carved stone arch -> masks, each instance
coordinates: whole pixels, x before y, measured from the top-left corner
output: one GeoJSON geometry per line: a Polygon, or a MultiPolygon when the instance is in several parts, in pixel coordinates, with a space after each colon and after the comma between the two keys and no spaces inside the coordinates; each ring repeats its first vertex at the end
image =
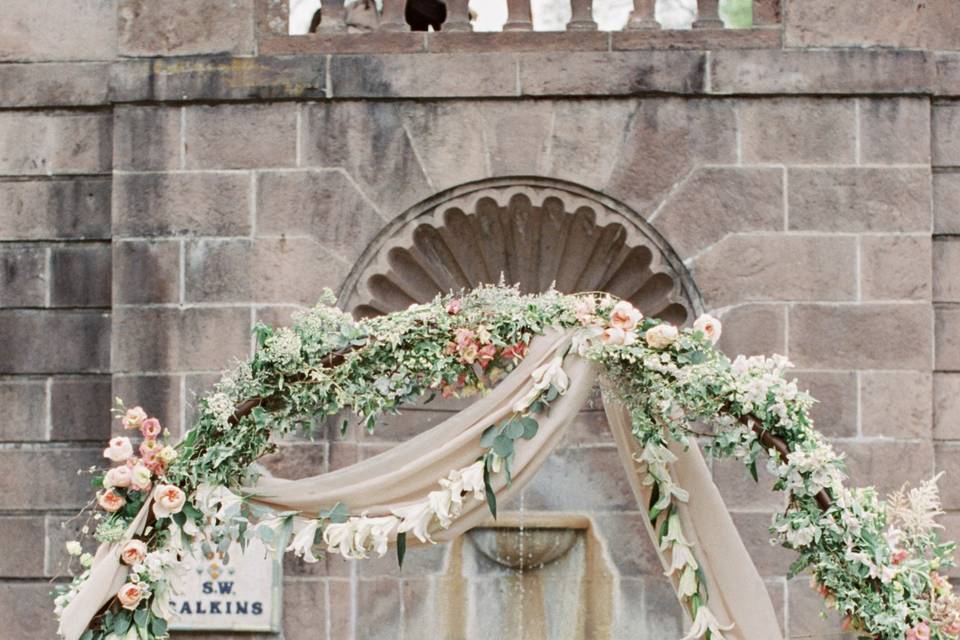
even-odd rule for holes
{"type": "Polygon", "coordinates": [[[682,324],[701,311],[701,297],[689,272],[663,237],[635,211],[608,196],[571,183],[540,178],[522,177],[493,179],[461,185],[435,195],[406,211],[386,226],[362,254],[345,281],[339,297],[342,306],[359,317],[382,314],[432,299],[436,294],[500,281],[501,272],[506,283],[517,283],[524,292],[544,291],[554,283],[560,292],[604,290],[631,301],[646,314],[682,324]]]}

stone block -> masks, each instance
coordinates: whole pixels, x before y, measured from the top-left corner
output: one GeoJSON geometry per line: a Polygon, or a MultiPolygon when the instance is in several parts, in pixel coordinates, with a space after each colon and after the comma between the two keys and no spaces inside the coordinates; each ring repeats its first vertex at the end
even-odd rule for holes
{"type": "Polygon", "coordinates": [[[413,145],[417,150],[425,172],[434,188],[442,190],[464,183],[489,177],[484,124],[480,117],[481,104],[467,101],[425,101],[401,105],[400,113],[413,145]],[[456,139],[456,145],[449,144],[456,139]]]}
{"type": "Polygon", "coordinates": [[[928,369],[931,363],[932,327],[930,306],[922,304],[902,304],[824,305],[798,304],[789,310],[789,355],[800,367],[822,369],[928,369]]]}
{"type": "Polygon", "coordinates": [[[6,244],[0,247],[0,307],[37,307],[46,305],[47,282],[46,263],[46,250],[42,246],[6,244]]]}
{"type": "Polygon", "coordinates": [[[857,374],[852,371],[797,371],[796,375],[798,388],[809,392],[817,402],[811,410],[811,415],[818,431],[830,437],[855,437],[858,432],[858,383],[857,374]]]}
{"type": "Polygon", "coordinates": [[[741,354],[749,355],[758,354],[786,353],[786,307],[782,305],[768,304],[747,304],[726,309],[719,315],[724,325],[718,348],[732,358],[741,354]]]}
{"type": "Polygon", "coordinates": [[[960,173],[933,173],[933,196],[934,234],[960,234],[960,173]]]}
{"type": "Polygon", "coordinates": [[[933,409],[934,426],[933,437],[938,440],[960,440],[960,375],[948,373],[933,373],[934,402],[933,409]]]}
{"type": "Polygon", "coordinates": [[[795,230],[840,231],[854,232],[873,231],[929,231],[931,223],[930,195],[930,171],[925,168],[790,168],[788,172],[788,203],[789,229],[795,230]]]}
{"type": "Polygon", "coordinates": [[[164,240],[118,240],[113,243],[113,303],[118,304],[165,303],[180,301],[180,264],[181,242],[176,240],[164,240]]]}
{"type": "Polygon", "coordinates": [[[181,108],[163,106],[125,105],[116,105],[113,114],[113,162],[116,169],[128,171],[155,171],[181,168],[182,156],[181,123],[183,112],[181,108]]]}
{"type": "Polygon", "coordinates": [[[12,0],[4,5],[4,19],[0,25],[0,60],[111,60],[116,54],[116,25],[114,0],[51,0],[43,2],[28,0],[12,0]]]}
{"type": "Polygon", "coordinates": [[[111,119],[108,114],[101,112],[68,111],[55,113],[39,111],[0,111],[0,173],[18,175],[86,174],[108,172],[111,167],[111,119]]]}
{"type": "Polygon", "coordinates": [[[938,103],[934,105],[932,115],[932,126],[931,141],[933,166],[960,166],[960,105],[954,102],[948,103],[938,103]]]}
{"type": "Polygon", "coordinates": [[[483,127],[490,170],[494,176],[543,174],[547,141],[552,133],[553,117],[553,105],[548,102],[525,101],[521,102],[495,102],[478,105],[477,110],[483,127]]]}
{"type": "Polygon", "coordinates": [[[426,48],[427,33],[421,32],[379,30],[375,38],[367,37],[369,33],[344,31],[323,33],[318,32],[306,37],[291,38],[286,33],[286,19],[281,17],[283,34],[264,35],[262,31],[258,39],[258,54],[274,56],[301,56],[313,54],[392,54],[425,52],[426,48]]]}
{"type": "Polygon", "coordinates": [[[714,483],[716,484],[727,507],[730,511],[771,512],[782,511],[786,505],[785,495],[772,490],[774,478],[766,469],[765,464],[758,464],[758,472],[759,482],[754,481],[747,468],[740,461],[729,459],[715,459],[712,465],[714,483]]]}
{"type": "Polygon", "coordinates": [[[93,494],[89,482],[78,476],[78,470],[103,463],[102,446],[95,449],[69,448],[37,449],[0,449],[0,461],[5,473],[0,478],[0,509],[11,510],[38,511],[53,509],[78,509],[90,500],[93,494]],[[44,482],[37,482],[38,478],[43,478],[44,482]]]}
{"type": "Polygon", "coordinates": [[[615,447],[592,447],[586,448],[555,450],[523,491],[524,506],[528,509],[561,510],[594,510],[601,511],[638,509],[628,482],[626,474],[615,447]]]}
{"type": "Polygon", "coordinates": [[[861,434],[866,437],[885,437],[929,440],[932,435],[932,402],[933,384],[932,375],[927,372],[896,372],[866,371],[861,373],[861,434]]]}
{"type": "MultiPolygon", "coordinates": [[[[933,446],[931,442],[879,440],[868,441],[845,441],[834,445],[836,450],[847,455],[845,460],[851,486],[875,486],[880,496],[884,496],[898,489],[906,482],[915,487],[933,475],[933,446]]],[[[944,479],[944,485],[950,482],[950,479],[944,479]]]]}
{"type": "Polygon", "coordinates": [[[283,637],[292,640],[314,640],[318,637],[318,633],[326,630],[328,624],[327,615],[327,582],[322,580],[288,580],[284,580],[283,591],[284,600],[283,613],[283,637]]]}
{"type": "Polygon", "coordinates": [[[326,249],[351,265],[386,223],[376,209],[341,169],[322,170],[263,172],[258,174],[256,214],[258,235],[271,236],[310,236],[326,249]]]}
{"type": "MultiPolygon", "coordinates": [[[[665,638],[682,637],[689,629],[690,621],[677,601],[675,592],[665,577],[657,575],[643,580],[644,629],[650,629],[657,636],[665,638]]],[[[629,637],[636,633],[636,626],[630,627],[625,637],[629,637]]]]}
{"type": "Polygon", "coordinates": [[[427,33],[426,44],[430,53],[481,53],[514,51],[519,52],[540,52],[607,51],[610,47],[610,34],[599,31],[528,31],[464,32],[440,31],[427,33]]]}
{"type": "Polygon", "coordinates": [[[65,307],[109,307],[111,303],[111,288],[112,254],[110,243],[85,243],[76,245],[58,246],[51,249],[50,305],[65,307]]]}
{"type": "Polygon", "coordinates": [[[381,55],[337,55],[330,59],[329,73],[332,96],[339,98],[384,98],[395,97],[448,98],[482,96],[518,96],[517,62],[514,56],[496,53],[476,54],[444,54],[430,55],[401,53],[381,55]]]}
{"type": "Polygon", "coordinates": [[[843,619],[834,609],[827,609],[821,596],[814,590],[810,588],[808,575],[788,580],[787,615],[790,637],[799,638],[829,638],[837,640],[854,640],[855,634],[845,634],[840,631],[843,619]]]}
{"type": "Polygon", "coordinates": [[[705,87],[706,57],[702,52],[690,51],[647,51],[616,52],[524,53],[518,55],[519,65],[519,87],[521,95],[530,96],[595,95],[636,95],[656,92],[690,94],[702,92],[705,87]],[[603,69],[603,73],[597,73],[597,69],[603,69]]]}
{"type": "Polygon", "coordinates": [[[255,53],[254,0],[175,0],[159,3],[148,0],[119,0],[117,8],[117,29],[118,49],[120,56],[177,56],[195,54],[228,53],[242,55],[255,53]]]}
{"type": "Polygon", "coordinates": [[[928,235],[865,235],[860,237],[860,285],[861,297],[865,300],[929,300],[931,293],[931,241],[928,235]]]}
{"type": "Polygon", "coordinates": [[[57,622],[52,614],[50,593],[53,587],[48,580],[38,581],[7,582],[0,584],[0,620],[4,621],[4,640],[36,640],[40,638],[57,638],[57,622]]]}
{"type": "Polygon", "coordinates": [[[240,173],[176,173],[172,174],[119,174],[114,177],[114,234],[121,236],[193,235],[246,235],[250,230],[250,193],[251,177],[240,173]]]}
{"type": "Polygon", "coordinates": [[[5,354],[0,364],[0,373],[71,373],[108,371],[110,366],[110,317],[108,313],[78,311],[12,310],[0,312],[0,353],[5,354]]]}
{"type": "MultiPolygon", "coordinates": [[[[181,386],[182,376],[157,374],[113,374],[112,379],[112,396],[121,398],[127,407],[142,406],[149,415],[159,419],[163,427],[170,429],[171,433],[178,436],[183,434],[182,421],[181,386]]],[[[118,422],[113,422],[114,433],[122,430],[118,422]]]]}
{"type": "Polygon", "coordinates": [[[930,164],[930,102],[924,98],[891,98],[889,99],[863,99],[859,101],[859,129],[860,163],[905,163],[930,164]]]}
{"type": "Polygon", "coordinates": [[[80,377],[59,377],[52,379],[50,387],[50,439],[56,441],[84,441],[89,440],[103,442],[110,438],[112,418],[110,410],[113,405],[110,376],[84,376],[80,377]]]}
{"type": "Polygon", "coordinates": [[[299,479],[327,472],[327,442],[300,443],[281,443],[277,451],[264,457],[260,460],[275,477],[290,479],[299,479]]]}
{"type": "Polygon", "coordinates": [[[960,302],[960,238],[947,237],[938,239],[933,242],[933,299],[938,302],[960,302]]]}
{"type": "Polygon", "coordinates": [[[935,369],[941,371],[960,371],[960,306],[944,305],[946,306],[936,306],[934,310],[935,320],[935,369]]]}
{"type": "Polygon", "coordinates": [[[854,238],[773,234],[730,234],[696,257],[693,263],[693,274],[697,281],[706,305],[710,308],[721,308],[735,303],[777,301],[835,301],[855,299],[857,286],[856,242],[854,238]]]}
{"type": "Polygon", "coordinates": [[[114,309],[113,352],[112,368],[114,372],[216,371],[235,359],[247,359],[250,348],[250,311],[245,307],[185,308],[151,308],[122,307],[114,309]]]}
{"type": "Polygon", "coordinates": [[[2,516],[0,520],[0,544],[5,549],[0,559],[0,578],[12,578],[43,577],[45,549],[44,518],[37,516],[2,516]]]}
{"type": "Polygon", "coordinates": [[[108,100],[110,66],[107,62],[71,63],[41,63],[5,64],[0,67],[0,85],[4,86],[5,92],[0,98],[0,107],[6,108],[52,106],[90,106],[106,104],[108,100]]]}
{"type": "Polygon", "coordinates": [[[90,239],[109,238],[111,234],[111,183],[110,178],[78,178],[32,181],[0,181],[0,233],[7,240],[70,239],[90,239]]]}
{"type": "MultiPolygon", "coordinates": [[[[215,384],[220,381],[223,375],[223,371],[206,373],[192,373],[184,376],[184,387],[183,430],[185,431],[195,425],[198,415],[198,400],[212,391],[215,384]]],[[[308,440],[304,438],[299,435],[291,439],[308,440]]]]}
{"type": "Polygon", "coordinates": [[[771,536],[769,532],[772,517],[770,513],[752,513],[743,512],[731,514],[735,525],[744,544],[760,575],[765,577],[772,576],[783,576],[788,572],[790,565],[797,557],[796,553],[782,547],[770,543],[771,536]]]}
{"type": "Polygon", "coordinates": [[[408,549],[402,568],[398,566],[395,549],[391,548],[386,555],[381,558],[374,557],[358,566],[356,572],[361,579],[368,578],[391,577],[399,579],[417,579],[429,576],[439,576],[445,572],[448,562],[452,561],[453,551],[450,544],[441,543],[436,545],[421,545],[417,544],[408,549]]]}
{"type": "Polygon", "coordinates": [[[394,640],[396,636],[396,629],[402,625],[402,615],[400,581],[389,578],[374,579],[358,581],[356,587],[356,605],[358,613],[355,628],[356,637],[371,640],[394,640]]]}
{"type": "Polygon", "coordinates": [[[62,577],[75,574],[81,570],[79,560],[75,557],[69,555],[66,550],[66,542],[73,540],[80,541],[84,552],[95,554],[99,543],[90,535],[84,535],[81,528],[86,525],[91,533],[95,530],[96,522],[90,518],[90,513],[82,517],[47,515],[40,536],[45,542],[44,565],[45,571],[44,575],[56,577],[62,577]]]}
{"type": "Polygon", "coordinates": [[[326,286],[336,290],[349,270],[349,264],[325,249],[320,243],[308,238],[282,238],[276,239],[236,240],[203,240],[190,242],[186,249],[185,276],[185,298],[191,302],[227,302],[242,301],[276,303],[288,303],[312,306],[319,300],[326,286]]]}
{"type": "Polygon", "coordinates": [[[0,441],[37,441],[47,439],[47,401],[46,384],[43,379],[25,378],[0,381],[0,406],[4,406],[5,418],[0,424],[0,441]]]}
{"type": "Polygon", "coordinates": [[[837,163],[852,163],[855,157],[856,121],[854,100],[815,98],[768,98],[741,102],[739,106],[743,162],[748,163],[808,164],[837,163]],[[810,131],[817,131],[817,135],[811,135],[810,131]]]}
{"type": "Polygon", "coordinates": [[[553,105],[553,125],[547,145],[548,149],[545,159],[545,174],[601,190],[609,180],[617,159],[616,154],[610,153],[611,141],[618,144],[624,139],[636,108],[631,102],[599,100],[561,101],[553,105]]]}
{"type": "Polygon", "coordinates": [[[960,509],[960,463],[960,443],[940,442],[935,444],[935,468],[937,473],[944,473],[938,484],[940,489],[941,507],[945,510],[953,510],[960,509]]]}
{"type": "Polygon", "coordinates": [[[235,105],[199,105],[186,108],[184,124],[185,163],[188,169],[236,169],[295,166],[297,162],[297,104],[283,102],[274,103],[235,105]]]}

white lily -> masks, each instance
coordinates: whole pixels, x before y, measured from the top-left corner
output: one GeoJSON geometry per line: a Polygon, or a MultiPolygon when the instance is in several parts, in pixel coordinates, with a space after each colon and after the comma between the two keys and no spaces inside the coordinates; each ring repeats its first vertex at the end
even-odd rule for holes
{"type": "Polygon", "coordinates": [[[682,570],[689,566],[696,570],[699,566],[689,546],[681,544],[674,544],[671,550],[671,563],[664,575],[671,576],[678,570],[682,570]]]}
{"type": "Polygon", "coordinates": [[[689,493],[678,485],[673,482],[672,478],[667,476],[658,483],[660,494],[658,501],[653,506],[661,511],[666,509],[670,504],[673,498],[685,503],[689,501],[689,493]]]}
{"type": "Polygon", "coordinates": [[[711,640],[725,640],[722,631],[729,631],[735,626],[731,624],[725,626],[721,625],[715,616],[706,605],[701,605],[698,610],[692,626],[689,632],[682,640],[696,640],[702,637],[709,631],[711,634],[711,640]]]}
{"type": "Polygon", "coordinates": [[[556,387],[560,395],[564,394],[569,387],[569,379],[562,367],[562,357],[556,356],[549,362],[534,370],[530,375],[535,384],[528,393],[512,407],[516,413],[523,413],[544,392],[552,386],[556,387]]]}
{"type": "Polygon", "coordinates": [[[293,551],[298,557],[302,557],[306,563],[315,563],[319,560],[312,554],[312,549],[319,524],[319,521],[311,519],[301,526],[286,549],[286,551],[293,551]]]}
{"type": "Polygon", "coordinates": [[[435,514],[427,500],[419,502],[392,510],[393,515],[397,516],[401,521],[396,532],[401,533],[412,532],[420,542],[434,542],[429,534],[429,528],[435,514]]]}
{"type": "Polygon", "coordinates": [[[440,489],[442,490],[433,491],[428,494],[428,503],[430,508],[436,515],[441,527],[445,529],[449,527],[453,519],[457,514],[452,499],[452,494],[450,489],[440,489]]]}
{"type": "Polygon", "coordinates": [[[682,531],[682,525],[678,514],[672,512],[668,520],[667,531],[660,544],[660,550],[662,551],[673,545],[677,544],[687,546],[691,545],[685,538],[682,531]]]}
{"type": "Polygon", "coordinates": [[[348,559],[360,557],[354,547],[354,541],[355,525],[353,519],[349,519],[343,523],[331,523],[326,526],[323,533],[323,539],[327,546],[329,551],[339,552],[343,557],[348,559]]]}
{"type": "Polygon", "coordinates": [[[371,550],[381,557],[387,553],[389,540],[396,532],[401,521],[395,516],[386,516],[371,518],[363,516],[357,520],[355,528],[354,545],[358,552],[363,552],[371,550]]]}
{"type": "Polygon", "coordinates": [[[482,460],[460,470],[463,492],[472,492],[475,499],[480,500],[485,500],[485,487],[483,475],[484,473],[484,464],[482,460]]]}
{"type": "Polygon", "coordinates": [[[696,574],[696,570],[689,565],[687,565],[681,576],[678,587],[678,595],[682,598],[688,598],[697,593],[698,589],[696,574]]]}

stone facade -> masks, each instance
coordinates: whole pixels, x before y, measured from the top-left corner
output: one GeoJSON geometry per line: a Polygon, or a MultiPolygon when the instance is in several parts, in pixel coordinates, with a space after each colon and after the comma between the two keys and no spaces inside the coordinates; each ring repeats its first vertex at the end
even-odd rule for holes
{"type": "MultiPolygon", "coordinates": [[[[756,28],[742,31],[507,33],[390,33],[289,38],[277,33],[284,3],[273,0],[47,0],[12,0],[0,30],[0,397],[7,414],[0,431],[0,635],[11,640],[54,637],[48,590],[64,563],[62,524],[90,495],[75,470],[95,463],[110,429],[107,412],[113,394],[141,403],[177,433],[190,424],[193,400],[231,360],[251,355],[253,322],[286,323],[293,310],[314,303],[325,286],[339,290],[364,251],[398,215],[445,190],[474,181],[527,176],[577,185],[634,212],[667,241],[699,287],[699,305],[723,317],[727,353],[784,352],[798,365],[797,377],[819,398],[817,423],[847,455],[853,482],[891,489],[941,471],[949,537],[960,538],[960,80],[960,34],[952,1],[894,2],[757,1],[756,28]]],[[[352,565],[333,558],[314,566],[286,561],[284,638],[380,638],[484,637],[467,613],[480,601],[503,607],[504,625],[536,638],[545,615],[524,620],[504,595],[532,580],[548,595],[565,584],[563,566],[523,579],[482,558],[472,540],[412,553],[402,574],[388,560],[352,565]]],[[[588,410],[513,510],[544,518],[577,515],[584,534],[575,551],[597,567],[595,592],[611,594],[586,619],[619,639],[640,632],[679,637],[678,609],[647,543],[600,413],[588,410]]],[[[818,618],[819,600],[801,578],[786,580],[789,553],[769,547],[766,526],[780,502],[729,464],[715,464],[715,476],[791,635],[817,637],[837,627],[818,618]]],[[[269,463],[280,473],[305,475],[350,464],[422,429],[443,414],[412,411],[390,420],[374,437],[360,432],[286,444],[269,463]]],[[[529,611],[563,599],[531,596],[529,611]]]]}

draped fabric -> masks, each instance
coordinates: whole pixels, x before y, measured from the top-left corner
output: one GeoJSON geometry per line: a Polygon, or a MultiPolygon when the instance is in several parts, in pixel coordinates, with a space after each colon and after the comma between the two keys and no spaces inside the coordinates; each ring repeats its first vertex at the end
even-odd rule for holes
{"type": "MultiPolygon", "coordinates": [[[[532,388],[531,372],[569,350],[572,332],[552,331],[532,341],[526,358],[492,392],[437,426],[381,454],[336,471],[295,481],[265,475],[245,491],[255,504],[280,511],[299,511],[309,517],[340,502],[348,506],[352,515],[385,516],[393,510],[424,499],[450,471],[471,465],[483,454],[479,439],[485,429],[511,415],[514,404],[532,388]]],[[[677,504],[684,531],[703,570],[709,593],[709,607],[722,624],[734,623],[736,627],[725,636],[742,640],[780,640],[781,634],[771,601],[722,501],[696,444],[685,450],[679,444],[672,448],[678,459],[671,467],[676,483],[690,492],[690,502],[677,504]]],[[[511,482],[508,486],[503,473],[490,476],[499,502],[506,502],[523,488],[562,439],[564,430],[584,404],[597,378],[595,366],[571,352],[562,365],[571,382],[566,392],[552,403],[547,415],[538,415],[539,430],[531,440],[516,440],[511,482]]],[[[114,595],[126,576],[127,568],[117,561],[121,544],[101,547],[89,581],[65,611],[61,631],[68,640],[76,640],[98,609],[114,595]]],[[[643,466],[634,459],[639,448],[631,432],[630,415],[621,404],[605,399],[604,406],[613,435],[641,511],[645,511],[651,489],[642,484],[643,466]]],[[[461,515],[446,529],[432,531],[434,540],[447,541],[491,518],[485,501],[466,497],[461,515]]],[[[645,517],[648,535],[656,546],[657,535],[645,517]]],[[[668,553],[659,551],[664,567],[669,565],[668,553]]],[[[140,530],[131,525],[126,541],[140,530]]],[[[146,520],[146,505],[136,521],[146,520]]]]}

